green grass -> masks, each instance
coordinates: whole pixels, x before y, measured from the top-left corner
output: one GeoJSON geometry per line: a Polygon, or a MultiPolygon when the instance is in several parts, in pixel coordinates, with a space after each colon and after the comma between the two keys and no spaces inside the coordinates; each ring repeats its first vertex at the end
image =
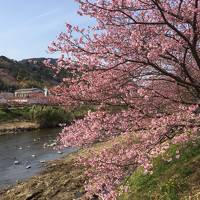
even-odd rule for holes
{"type": "Polygon", "coordinates": [[[22,115],[17,111],[15,110],[17,109],[12,110],[6,109],[0,109],[0,122],[4,122],[11,121],[17,118],[18,120],[22,115]]]}
{"type": "Polygon", "coordinates": [[[128,192],[121,195],[120,200],[177,200],[181,199],[188,200],[192,197],[194,197],[190,199],[200,199],[200,140],[195,144],[190,143],[186,146],[182,147],[173,146],[165,156],[171,157],[173,161],[167,161],[160,156],[153,161],[153,173],[151,176],[150,174],[144,175],[143,170],[141,168],[135,171],[128,180],[126,184],[130,187],[128,192]],[[175,157],[177,149],[180,151],[180,158],[178,159],[175,157]],[[194,196],[199,192],[199,198],[194,196]]]}
{"type": "Polygon", "coordinates": [[[9,115],[5,112],[6,111],[0,110],[0,121],[5,121],[9,119],[9,115]]]}

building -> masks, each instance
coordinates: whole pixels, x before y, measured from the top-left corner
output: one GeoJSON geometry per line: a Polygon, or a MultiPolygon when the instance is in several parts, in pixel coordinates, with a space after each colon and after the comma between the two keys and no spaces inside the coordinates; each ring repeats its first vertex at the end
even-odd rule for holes
{"type": "Polygon", "coordinates": [[[27,98],[39,95],[43,94],[42,95],[46,96],[46,92],[47,94],[46,90],[41,89],[37,88],[29,88],[25,89],[19,89],[15,91],[15,97],[22,98],[27,98]]]}

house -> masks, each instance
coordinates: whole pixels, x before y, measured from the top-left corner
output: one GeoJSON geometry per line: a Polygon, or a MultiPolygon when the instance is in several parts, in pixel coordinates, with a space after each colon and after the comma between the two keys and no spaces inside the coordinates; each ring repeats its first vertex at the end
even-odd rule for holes
{"type": "Polygon", "coordinates": [[[46,90],[41,89],[37,88],[28,88],[26,89],[19,89],[15,91],[15,97],[26,98],[33,97],[38,95],[42,95],[41,94],[45,96],[46,96],[47,93],[46,90]]]}

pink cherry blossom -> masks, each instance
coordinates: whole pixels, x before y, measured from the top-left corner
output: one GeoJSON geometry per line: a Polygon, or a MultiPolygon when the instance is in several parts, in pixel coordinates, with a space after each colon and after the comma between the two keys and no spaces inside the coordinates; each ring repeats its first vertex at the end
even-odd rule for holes
{"type": "Polygon", "coordinates": [[[94,18],[96,25],[83,29],[66,23],[66,32],[61,33],[57,40],[50,45],[49,50],[53,52],[61,52],[61,57],[57,67],[50,65],[54,70],[69,69],[72,75],[65,78],[62,84],[52,90],[55,101],[67,106],[75,106],[85,104],[94,104],[98,111],[88,113],[85,118],[74,122],[71,126],[65,127],[60,134],[59,140],[61,146],[88,146],[97,142],[113,140],[112,145],[99,152],[90,152],[90,157],[80,158],[80,162],[88,168],[87,175],[89,179],[85,186],[87,199],[91,198],[94,194],[105,200],[116,199],[118,195],[118,189],[125,177],[129,176],[138,166],[142,166],[145,172],[152,172],[152,166],[151,159],[167,151],[171,144],[183,144],[198,137],[200,116],[199,115],[200,89],[200,13],[199,15],[200,5],[198,0],[165,0],[161,1],[147,0],[140,1],[132,0],[76,0],[80,7],[78,14],[94,18]],[[120,137],[125,138],[120,141],[112,139],[120,137]]]}

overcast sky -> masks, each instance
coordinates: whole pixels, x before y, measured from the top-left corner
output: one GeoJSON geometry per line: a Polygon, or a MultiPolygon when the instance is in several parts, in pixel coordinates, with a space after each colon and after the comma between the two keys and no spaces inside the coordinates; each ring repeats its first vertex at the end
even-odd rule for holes
{"type": "Polygon", "coordinates": [[[65,29],[65,23],[69,22],[73,24],[77,24],[82,26],[86,26],[90,24],[89,19],[81,17],[77,15],[77,11],[78,7],[77,3],[73,0],[0,0],[0,55],[3,55],[13,59],[20,60],[20,59],[38,57],[53,57],[57,56],[47,53],[48,44],[55,39],[58,34],[65,29]]]}

